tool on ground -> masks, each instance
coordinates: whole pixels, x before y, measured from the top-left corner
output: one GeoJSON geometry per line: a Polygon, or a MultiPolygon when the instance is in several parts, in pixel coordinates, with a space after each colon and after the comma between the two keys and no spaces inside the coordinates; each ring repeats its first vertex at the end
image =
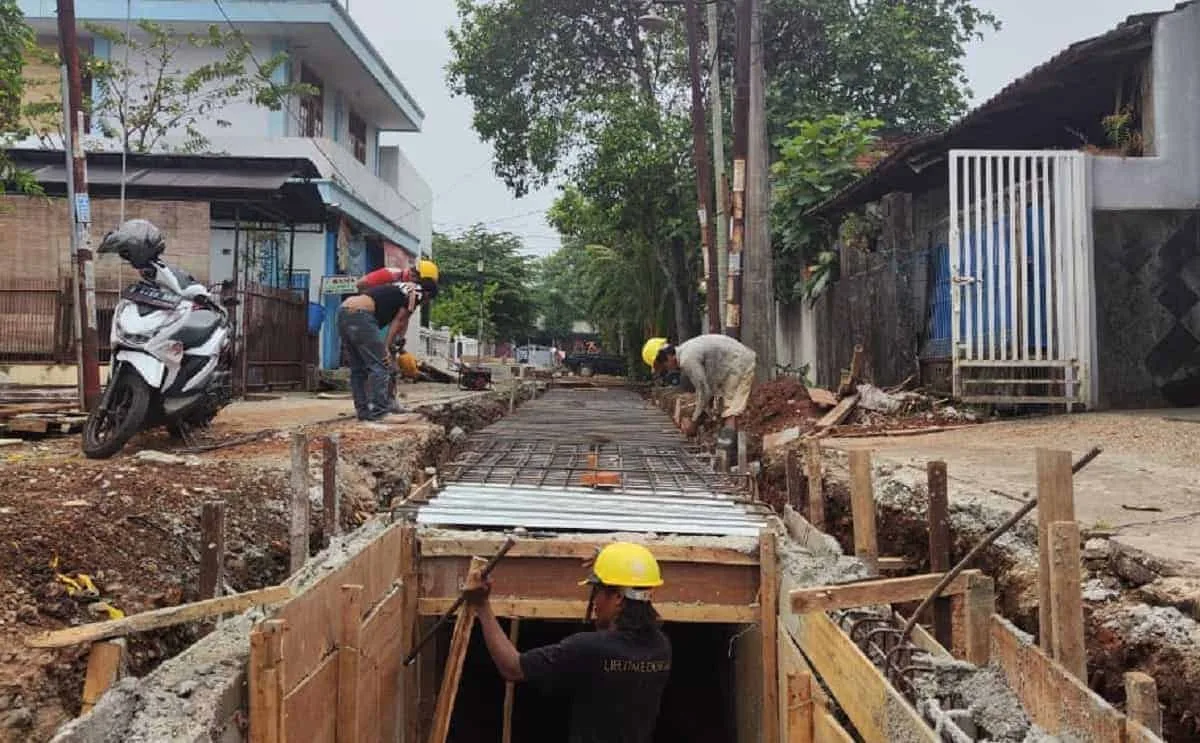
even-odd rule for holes
{"type": "MultiPolygon", "coordinates": [[[[404,661],[404,666],[411,666],[416,659],[420,651],[444,624],[448,623],[466,601],[466,593],[462,592],[454,603],[417,642],[404,661]]],[[[510,536],[506,540],[496,555],[492,557],[482,569],[480,573],[480,579],[485,580],[496,566],[516,543],[515,539],[510,536]]]]}
{"type": "MultiPolygon", "coordinates": [[[[1038,498],[1027,491],[1023,495],[1027,499],[1024,505],[971,549],[942,579],[911,615],[900,634],[899,643],[905,642],[912,632],[919,618],[940,595],[943,590],[985,549],[1016,524],[1037,506],[1038,498]]],[[[1098,457],[1103,450],[1099,447],[1094,447],[1080,458],[1072,467],[1072,475],[1076,474],[1098,457]]]]}
{"type": "Polygon", "coordinates": [[[459,367],[459,388],[464,390],[479,391],[485,390],[491,387],[492,383],[492,374],[490,370],[486,368],[478,366],[474,367],[464,364],[459,367]]]}

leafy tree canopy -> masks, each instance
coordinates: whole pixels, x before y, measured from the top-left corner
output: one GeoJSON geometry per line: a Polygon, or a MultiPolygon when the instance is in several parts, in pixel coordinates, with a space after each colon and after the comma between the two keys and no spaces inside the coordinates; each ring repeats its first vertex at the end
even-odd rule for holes
{"type": "Polygon", "coordinates": [[[34,32],[25,22],[23,15],[15,0],[0,0],[0,194],[5,193],[8,186],[13,186],[19,193],[36,193],[41,190],[29,173],[15,167],[4,149],[8,137],[20,131],[20,112],[24,87],[23,71],[25,54],[34,42],[34,32]]]}
{"type": "Polygon", "coordinates": [[[533,326],[536,318],[536,306],[531,288],[533,275],[532,259],[520,253],[522,245],[518,237],[506,232],[489,232],[479,224],[464,233],[454,237],[438,233],[434,235],[433,256],[439,267],[441,292],[435,301],[432,319],[435,325],[439,324],[437,305],[442,304],[444,295],[454,296],[456,288],[463,298],[468,294],[474,297],[474,323],[467,326],[469,335],[476,332],[479,302],[479,260],[483,261],[482,279],[485,286],[494,285],[492,305],[484,309],[494,339],[501,341],[523,338],[533,326]]]}

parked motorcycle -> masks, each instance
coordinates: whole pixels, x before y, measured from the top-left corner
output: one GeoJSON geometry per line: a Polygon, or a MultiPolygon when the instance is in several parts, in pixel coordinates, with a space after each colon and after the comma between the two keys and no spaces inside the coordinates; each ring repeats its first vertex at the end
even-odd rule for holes
{"type": "Polygon", "coordinates": [[[141,280],[124,289],[114,311],[111,335],[112,359],[109,380],[98,406],[90,412],[83,429],[83,453],[90,458],[107,458],[117,453],[136,433],[164,424],[172,434],[186,439],[195,428],[207,426],[220,410],[232,401],[232,353],[229,314],[204,286],[186,272],[168,265],[160,259],[166,243],[158,229],[146,220],[130,220],[105,237],[97,253],[118,255],[138,270],[141,280]]]}

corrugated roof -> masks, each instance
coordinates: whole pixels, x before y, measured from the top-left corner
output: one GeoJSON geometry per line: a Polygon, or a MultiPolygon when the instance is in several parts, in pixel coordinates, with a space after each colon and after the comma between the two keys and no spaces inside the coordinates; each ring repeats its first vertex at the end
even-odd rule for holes
{"type": "Polygon", "coordinates": [[[1162,16],[1194,4],[1200,0],[1190,0],[1177,5],[1174,9],[1131,16],[1111,31],[1076,43],[1011,83],[991,98],[944,131],[915,139],[898,148],[862,178],[811,210],[809,214],[831,216],[876,200],[897,189],[896,182],[919,171],[922,161],[926,163],[954,147],[956,142],[972,131],[985,127],[999,115],[1012,112],[1032,104],[1037,96],[1046,94],[1064,75],[1102,59],[1144,51],[1152,44],[1154,23],[1162,16]]]}

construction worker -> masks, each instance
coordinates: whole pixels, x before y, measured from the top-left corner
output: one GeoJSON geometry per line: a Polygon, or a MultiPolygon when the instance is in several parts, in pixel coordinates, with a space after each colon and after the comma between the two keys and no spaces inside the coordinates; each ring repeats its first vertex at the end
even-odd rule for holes
{"type": "Polygon", "coordinates": [[[678,371],[691,383],[697,392],[696,407],[690,420],[684,422],[684,433],[693,435],[700,420],[707,412],[715,397],[720,397],[724,403],[721,415],[723,426],[721,440],[731,438],[737,427],[737,416],[745,410],[753,383],[757,358],[755,352],[731,337],[718,334],[704,334],[677,345],[671,344],[667,338],[651,338],[643,345],[642,358],[657,376],[678,371]]]}
{"type": "Polygon", "coordinates": [[[648,549],[638,544],[619,542],[605,546],[594,559],[589,577],[578,584],[592,586],[585,621],[594,617],[595,631],[575,633],[558,643],[519,653],[493,614],[488,600],[492,581],[468,580],[467,600],[475,607],[487,648],[501,676],[507,681],[544,683],[570,695],[570,729],[567,739],[573,743],[649,743],[652,739],[661,699],[671,668],[671,645],[660,628],[660,618],[651,603],[651,589],[663,584],[658,564],[648,549]]]}
{"type": "Polygon", "coordinates": [[[365,275],[356,282],[356,288],[360,291],[392,283],[418,283],[422,287],[424,300],[428,301],[434,299],[438,292],[439,270],[437,266],[431,259],[421,258],[418,262],[416,269],[410,268],[401,269],[386,267],[380,268],[365,275]]]}
{"type": "Polygon", "coordinates": [[[367,289],[344,300],[339,309],[337,321],[340,338],[350,366],[350,379],[356,413],[360,420],[387,422],[389,414],[403,412],[389,392],[393,361],[390,350],[405,336],[410,320],[424,296],[420,284],[403,282],[386,284],[367,289]],[[386,337],[380,338],[382,328],[387,328],[386,337]]]}

